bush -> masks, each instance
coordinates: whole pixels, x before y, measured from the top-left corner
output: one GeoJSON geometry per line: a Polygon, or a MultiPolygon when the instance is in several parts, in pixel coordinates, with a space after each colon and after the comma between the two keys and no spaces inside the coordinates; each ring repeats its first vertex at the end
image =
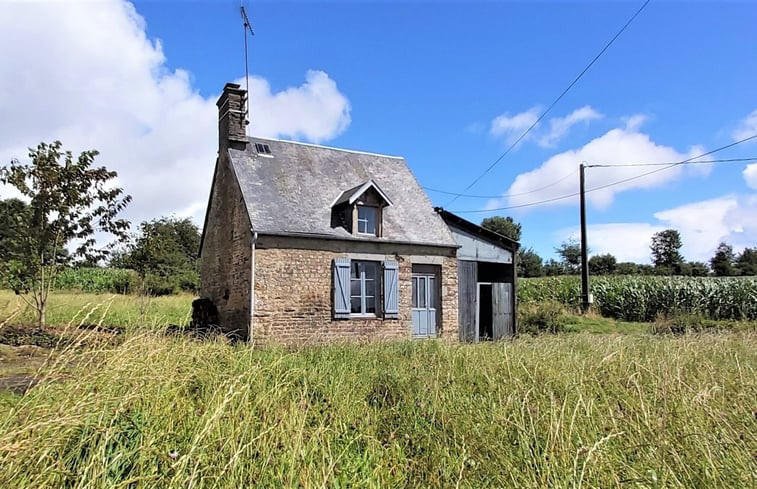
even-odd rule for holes
{"type": "Polygon", "coordinates": [[[518,324],[519,332],[524,333],[532,334],[553,333],[551,334],[565,332],[565,316],[563,307],[560,303],[553,301],[546,301],[538,304],[525,304],[520,307],[518,311],[518,324]]]}

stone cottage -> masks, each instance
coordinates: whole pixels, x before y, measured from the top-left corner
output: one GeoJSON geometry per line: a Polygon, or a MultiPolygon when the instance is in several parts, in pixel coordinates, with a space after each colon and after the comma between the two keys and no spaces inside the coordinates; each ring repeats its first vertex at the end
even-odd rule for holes
{"type": "Polygon", "coordinates": [[[219,111],[219,149],[201,241],[201,298],[210,299],[217,309],[219,326],[226,332],[253,341],[295,343],[328,341],[334,339],[458,338],[458,245],[442,217],[436,213],[403,158],[301,143],[246,136],[244,109],[246,92],[234,84],[227,84],[217,104],[219,111]]]}

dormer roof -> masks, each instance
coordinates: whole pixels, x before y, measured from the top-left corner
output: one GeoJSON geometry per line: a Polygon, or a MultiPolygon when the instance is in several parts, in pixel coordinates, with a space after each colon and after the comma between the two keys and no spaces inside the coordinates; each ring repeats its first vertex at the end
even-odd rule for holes
{"type": "Polygon", "coordinates": [[[353,204],[370,189],[373,189],[380,197],[384,202],[384,206],[391,206],[393,205],[391,201],[376,183],[371,179],[362,184],[342,192],[332,204],[331,207],[335,207],[345,203],[352,205],[353,204]]]}

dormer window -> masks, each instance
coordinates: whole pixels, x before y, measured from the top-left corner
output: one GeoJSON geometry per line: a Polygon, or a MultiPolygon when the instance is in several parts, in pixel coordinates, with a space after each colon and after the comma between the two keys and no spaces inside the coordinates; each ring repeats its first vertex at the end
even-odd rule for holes
{"type": "Polygon", "coordinates": [[[357,233],[362,234],[377,235],[377,218],[379,209],[376,207],[358,204],[357,205],[357,233]]]}
{"type": "Polygon", "coordinates": [[[384,193],[372,179],[362,184],[342,192],[331,205],[332,210],[331,221],[332,228],[341,227],[355,237],[383,237],[383,219],[386,208],[393,205],[384,193]]]}

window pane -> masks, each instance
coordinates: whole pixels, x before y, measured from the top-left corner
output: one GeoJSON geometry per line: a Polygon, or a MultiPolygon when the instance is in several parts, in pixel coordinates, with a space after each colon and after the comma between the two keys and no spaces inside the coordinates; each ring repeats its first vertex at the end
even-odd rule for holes
{"type": "Polygon", "coordinates": [[[418,281],[419,281],[418,277],[412,277],[412,308],[417,308],[418,306],[417,293],[418,285],[418,281]]]}
{"type": "Polygon", "coordinates": [[[375,280],[377,276],[377,270],[378,268],[376,262],[360,262],[362,263],[365,276],[366,279],[370,279],[375,280]]]}
{"type": "Polygon", "coordinates": [[[377,210],[375,207],[363,206],[358,206],[358,232],[368,234],[376,234],[376,222],[377,210]]]}
{"type": "Polygon", "coordinates": [[[358,298],[361,294],[361,284],[359,279],[352,279],[351,282],[351,293],[350,291],[351,296],[358,296],[358,298]]]}
{"type": "Polygon", "coordinates": [[[418,284],[418,308],[426,308],[426,282],[425,277],[419,277],[418,284]]]}
{"type": "Polygon", "coordinates": [[[428,279],[428,287],[429,291],[428,300],[428,308],[435,308],[436,297],[435,278],[430,276],[428,279]]]}
{"type": "Polygon", "coordinates": [[[376,314],[375,297],[373,296],[366,296],[365,301],[366,305],[366,309],[365,313],[370,314],[376,314]]]}
{"type": "Polygon", "coordinates": [[[365,283],[365,291],[366,295],[372,296],[376,296],[375,289],[375,280],[366,278],[365,283]]]}
{"type": "Polygon", "coordinates": [[[351,299],[351,313],[360,314],[361,312],[361,297],[359,296],[352,296],[351,299]]]}
{"type": "Polygon", "coordinates": [[[354,279],[359,279],[360,277],[360,273],[359,268],[360,262],[354,261],[352,261],[351,266],[351,278],[354,279]]]}

